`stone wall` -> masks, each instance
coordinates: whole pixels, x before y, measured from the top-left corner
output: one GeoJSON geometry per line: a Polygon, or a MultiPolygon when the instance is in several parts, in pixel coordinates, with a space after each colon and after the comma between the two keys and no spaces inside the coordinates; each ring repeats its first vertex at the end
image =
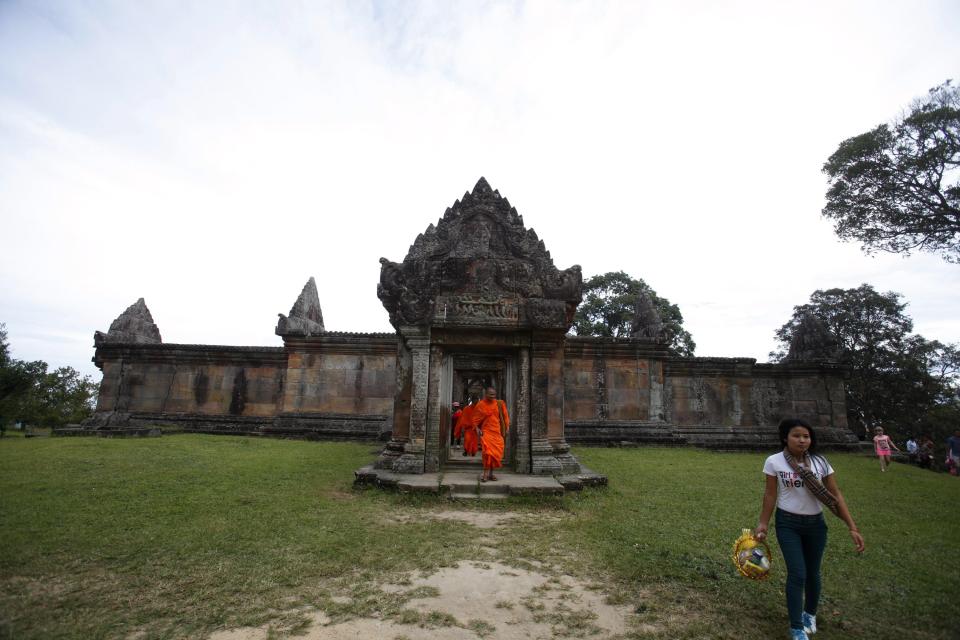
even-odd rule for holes
{"type": "Polygon", "coordinates": [[[856,443],[847,425],[844,391],[845,368],[836,364],[810,363],[759,364],[752,358],[678,358],[666,356],[649,344],[635,340],[569,338],[566,351],[565,415],[567,440],[574,443],[637,442],[664,444],[687,444],[724,448],[776,447],[778,440],[776,426],[785,416],[805,419],[815,427],[823,445],[845,448],[856,443]]]}
{"type": "MultiPolygon", "coordinates": [[[[103,372],[97,411],[91,425],[99,427],[166,424],[192,431],[332,439],[375,439],[395,429],[393,412],[397,381],[398,343],[396,334],[326,333],[314,336],[286,337],[284,348],[100,343],[94,359],[103,372]]],[[[562,402],[558,395],[551,410],[558,411],[568,443],[626,442],[738,448],[775,447],[777,422],[785,416],[802,417],[814,425],[825,444],[843,447],[856,441],[847,427],[844,389],[845,369],[837,365],[800,363],[760,364],[749,358],[672,358],[662,346],[650,340],[567,337],[563,352],[562,402]]],[[[542,438],[551,436],[546,426],[542,438]]]]}
{"type": "Polygon", "coordinates": [[[94,360],[103,372],[97,409],[90,426],[105,428],[152,424],[175,425],[192,432],[239,433],[304,437],[376,439],[386,430],[392,414],[396,341],[392,334],[328,334],[288,341],[284,347],[244,347],[205,345],[99,343],[94,360]]]}

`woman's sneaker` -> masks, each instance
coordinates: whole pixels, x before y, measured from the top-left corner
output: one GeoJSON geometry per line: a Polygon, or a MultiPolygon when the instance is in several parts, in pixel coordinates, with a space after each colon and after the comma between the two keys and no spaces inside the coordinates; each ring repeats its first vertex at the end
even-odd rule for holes
{"type": "Polygon", "coordinates": [[[791,640],[809,640],[809,638],[805,631],[801,629],[791,629],[791,640]]]}
{"type": "Polygon", "coordinates": [[[817,629],[816,624],[816,616],[810,614],[806,612],[803,612],[802,617],[802,623],[805,631],[808,635],[812,635],[816,633],[817,629]]]}

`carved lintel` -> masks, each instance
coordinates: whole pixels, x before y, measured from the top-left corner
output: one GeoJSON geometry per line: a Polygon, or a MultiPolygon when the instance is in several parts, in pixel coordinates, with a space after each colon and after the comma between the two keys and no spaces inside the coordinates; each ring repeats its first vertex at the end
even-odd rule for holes
{"type": "Polygon", "coordinates": [[[505,327],[518,326],[520,318],[520,304],[516,298],[493,297],[474,294],[451,296],[442,296],[438,298],[434,314],[433,322],[435,326],[494,327],[505,327]]]}

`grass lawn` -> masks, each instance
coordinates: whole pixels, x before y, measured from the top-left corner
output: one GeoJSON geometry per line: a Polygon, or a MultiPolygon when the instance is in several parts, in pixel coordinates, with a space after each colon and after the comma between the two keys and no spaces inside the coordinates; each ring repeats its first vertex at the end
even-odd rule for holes
{"type": "MultiPolygon", "coordinates": [[[[497,561],[520,566],[534,561],[602,586],[610,602],[630,606],[639,625],[630,638],[785,638],[784,569],[775,543],[774,578],[755,583],[738,577],[728,556],[741,528],[755,525],[761,499],[763,454],[736,454],[661,448],[581,448],[575,452],[590,468],[609,475],[610,487],[557,498],[457,505],[457,509],[542,513],[538,523],[481,532],[462,521],[399,517],[452,508],[445,499],[353,489],[353,470],[371,461],[374,445],[291,441],[219,436],[181,435],[152,439],[0,438],[0,638],[141,638],[202,637],[216,629],[277,623],[277,638],[300,629],[298,607],[320,608],[333,620],[372,615],[404,619],[406,593],[386,598],[376,585],[417,571],[429,572],[462,559],[483,559],[492,545],[499,549],[497,561]]],[[[857,556],[841,522],[828,515],[831,532],[826,556],[818,638],[960,638],[960,479],[899,465],[884,475],[872,458],[833,453],[839,483],[867,540],[867,553],[857,556]]]]}

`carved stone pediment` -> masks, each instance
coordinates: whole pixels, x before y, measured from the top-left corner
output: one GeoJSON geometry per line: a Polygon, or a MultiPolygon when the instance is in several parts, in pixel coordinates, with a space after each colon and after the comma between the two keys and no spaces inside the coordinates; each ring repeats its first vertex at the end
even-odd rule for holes
{"type": "Polygon", "coordinates": [[[94,337],[95,344],[111,343],[126,344],[162,344],[161,335],[143,298],[140,298],[113,321],[107,333],[96,331],[94,337]]]}
{"type": "Polygon", "coordinates": [[[582,277],[579,265],[559,271],[535,231],[524,227],[522,216],[482,177],[473,190],[454,203],[437,223],[418,236],[401,264],[381,258],[381,274],[378,295],[395,327],[404,325],[485,327],[509,329],[526,328],[544,328],[567,329],[582,298],[582,277]]]}

